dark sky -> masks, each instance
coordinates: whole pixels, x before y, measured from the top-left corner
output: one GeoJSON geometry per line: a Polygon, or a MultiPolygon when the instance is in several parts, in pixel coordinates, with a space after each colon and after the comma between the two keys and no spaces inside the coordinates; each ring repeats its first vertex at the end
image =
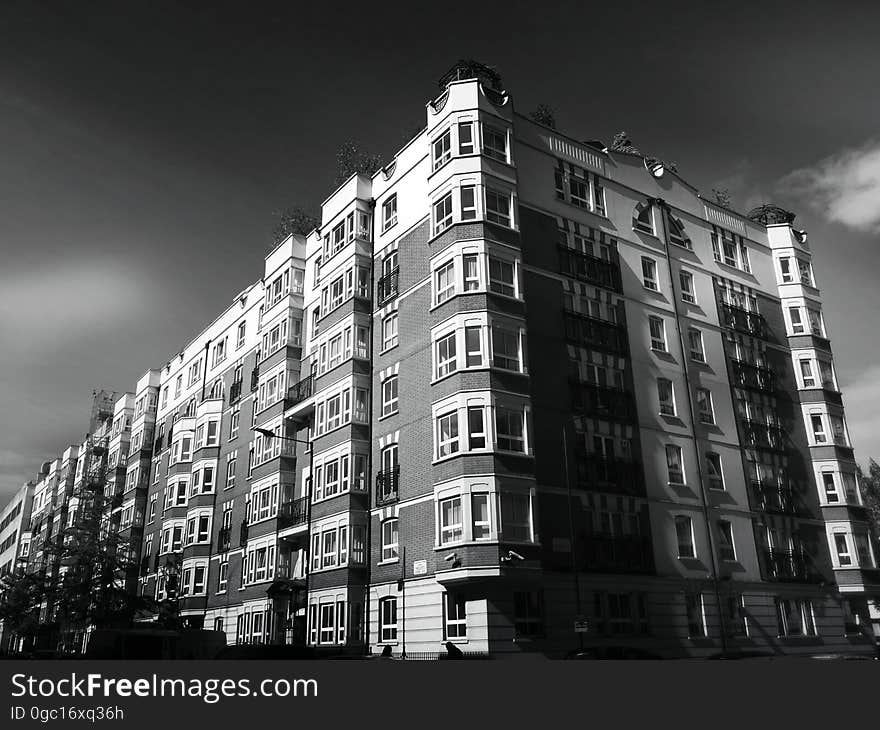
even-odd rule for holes
{"type": "Polygon", "coordinates": [[[880,219],[880,106],[876,6],[823,3],[587,3],[293,3],[48,3],[3,1],[0,10],[0,498],[22,484],[44,460],[83,437],[92,388],[130,390],[145,369],[161,365],[259,275],[275,212],[292,203],[318,209],[334,178],[334,152],[340,142],[353,137],[372,151],[390,155],[424,122],[424,103],[437,92],[436,79],[459,57],[475,57],[498,67],[518,109],[528,111],[543,101],[555,109],[559,128],[577,137],[608,139],[623,128],[643,151],[677,162],[683,176],[703,191],[726,186],[740,211],[767,199],[795,209],[810,238],[858,457],[880,456],[880,372],[873,329],[880,307],[876,249],[880,219]]]}

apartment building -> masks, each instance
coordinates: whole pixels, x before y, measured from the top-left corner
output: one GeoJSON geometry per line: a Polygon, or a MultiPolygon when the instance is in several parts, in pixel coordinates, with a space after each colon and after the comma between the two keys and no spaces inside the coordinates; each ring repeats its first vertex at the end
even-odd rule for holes
{"type": "Polygon", "coordinates": [[[264,277],[237,295],[229,307],[156,373],[141,379],[138,395],[159,395],[152,427],[154,435],[146,498],[139,590],[159,600],[173,599],[185,626],[226,631],[229,642],[291,642],[297,630],[297,611],[304,617],[302,603],[303,561],[284,534],[292,524],[304,522],[302,495],[294,492],[295,453],[290,428],[282,420],[289,384],[299,381],[305,248],[302,238],[291,236],[266,255],[264,277]]]}
{"type": "Polygon", "coordinates": [[[20,539],[23,533],[27,532],[30,521],[30,514],[33,501],[35,482],[32,480],[27,482],[13,494],[0,513],[0,576],[13,572],[20,557],[26,556],[29,551],[29,543],[20,539]]]}
{"type": "Polygon", "coordinates": [[[446,640],[492,654],[538,652],[557,657],[582,644],[636,645],[665,656],[705,655],[739,647],[788,652],[866,648],[868,604],[880,586],[843,411],[805,233],[792,227],[793,215],[769,204],[745,216],[709,201],[665,163],[628,145],[579,141],[517,113],[497,74],[475,64],[457,64],[441,83],[441,94],[426,107],[426,127],[374,176],[354,175],[323,203],[320,228],[306,239],[304,379],[291,389],[285,421],[311,444],[310,463],[298,461],[296,494],[310,494],[307,641],[320,647],[369,647],[373,651],[438,651],[446,640]]]}
{"type": "Polygon", "coordinates": [[[144,594],[173,605],[186,626],[223,630],[230,643],[306,643],[327,651],[438,652],[449,641],[466,651],[559,657],[580,646],[632,646],[663,656],[704,656],[737,649],[779,652],[869,651],[880,576],[862,499],[809,244],[789,211],[767,204],[744,215],[708,200],[661,159],[645,155],[626,141],[581,141],[518,113],[497,72],[462,61],[441,79],[439,95],[425,106],[425,128],[374,175],[352,175],[322,203],[320,226],[307,236],[290,236],[265,256],[264,275],[160,369],[145,372],[130,395],[97,394],[89,438],[46,466],[34,484],[29,559],[45,567],[42,544],[75,516],[77,490],[99,466],[106,471],[106,529],[140,566],[127,577],[144,594]]]}
{"type": "MultiPolygon", "coordinates": [[[[24,484],[13,494],[0,512],[0,580],[16,571],[26,559],[30,548],[28,533],[34,493],[35,481],[31,480],[24,484]]],[[[9,651],[13,648],[14,638],[4,621],[0,620],[0,654],[9,651]]]]}

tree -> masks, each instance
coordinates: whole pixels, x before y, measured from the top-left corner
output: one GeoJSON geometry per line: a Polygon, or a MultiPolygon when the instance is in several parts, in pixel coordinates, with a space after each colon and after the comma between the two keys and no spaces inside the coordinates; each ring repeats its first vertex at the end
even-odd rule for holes
{"type": "Polygon", "coordinates": [[[864,504],[868,508],[872,533],[875,539],[880,539],[880,465],[873,459],[869,459],[868,475],[864,474],[860,466],[857,466],[857,473],[864,504]]]}
{"type": "Polygon", "coordinates": [[[730,194],[728,188],[717,189],[713,188],[712,193],[717,204],[726,208],[731,208],[732,204],[730,194]]]}
{"type": "Polygon", "coordinates": [[[361,148],[357,141],[349,140],[339,146],[336,155],[336,165],[337,163],[335,186],[340,184],[356,173],[371,175],[384,166],[383,159],[381,155],[371,153],[361,148]]]}
{"type": "Polygon", "coordinates": [[[318,218],[312,215],[300,206],[293,206],[282,211],[275,213],[275,215],[278,220],[272,233],[273,239],[273,245],[276,245],[292,234],[306,235],[318,226],[319,222],[318,218]]]}
{"type": "Polygon", "coordinates": [[[45,578],[41,572],[27,572],[23,570],[16,570],[4,576],[0,582],[0,619],[3,623],[5,637],[16,635],[22,637],[31,637],[35,635],[40,624],[40,605],[45,594],[45,578]]]}
{"type": "Polygon", "coordinates": [[[529,115],[532,120],[538,123],[556,130],[555,114],[553,109],[548,105],[541,103],[529,115]]]}

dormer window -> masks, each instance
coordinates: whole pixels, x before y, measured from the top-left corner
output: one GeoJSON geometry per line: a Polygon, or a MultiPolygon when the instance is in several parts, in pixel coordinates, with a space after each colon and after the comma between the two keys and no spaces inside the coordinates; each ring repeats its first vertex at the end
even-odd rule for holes
{"type": "Polygon", "coordinates": [[[653,206],[649,204],[640,203],[635,206],[632,222],[633,229],[637,231],[651,235],[655,235],[655,231],[653,213],[653,206]]]}

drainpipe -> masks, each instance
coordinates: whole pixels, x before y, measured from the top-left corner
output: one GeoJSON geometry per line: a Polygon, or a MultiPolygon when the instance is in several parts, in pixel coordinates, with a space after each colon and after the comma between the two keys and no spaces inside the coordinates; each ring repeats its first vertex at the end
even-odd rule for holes
{"type": "MultiPolygon", "coordinates": [[[[374,484],[373,465],[373,450],[372,383],[374,367],[374,351],[373,344],[375,315],[372,304],[376,289],[373,238],[371,234],[370,241],[370,324],[368,345],[369,349],[369,360],[370,386],[367,392],[368,445],[366,480],[367,505],[366,516],[365,554],[366,570],[365,579],[363,628],[364,636],[364,653],[369,654],[371,650],[370,639],[370,604],[372,565],[371,543],[372,531],[372,510],[374,491],[370,486],[374,484]]],[[[375,198],[369,200],[371,212],[375,215],[375,198]]],[[[371,215],[371,228],[375,222],[371,215]]]]}
{"type": "Polygon", "coordinates": [[[691,381],[687,346],[681,324],[680,314],[670,251],[668,217],[671,211],[669,204],[661,198],[655,198],[650,201],[662,210],[663,241],[671,287],[675,323],[686,381],[686,395],[690,420],[690,434],[693,439],[696,456],[697,474],[711,564],[711,577],[719,619],[722,651],[726,653],[727,649],[726,625],[719,586],[719,578],[711,520],[710,506],[704,480],[702,456],[696,430],[697,417],[691,390],[691,381]]]}

